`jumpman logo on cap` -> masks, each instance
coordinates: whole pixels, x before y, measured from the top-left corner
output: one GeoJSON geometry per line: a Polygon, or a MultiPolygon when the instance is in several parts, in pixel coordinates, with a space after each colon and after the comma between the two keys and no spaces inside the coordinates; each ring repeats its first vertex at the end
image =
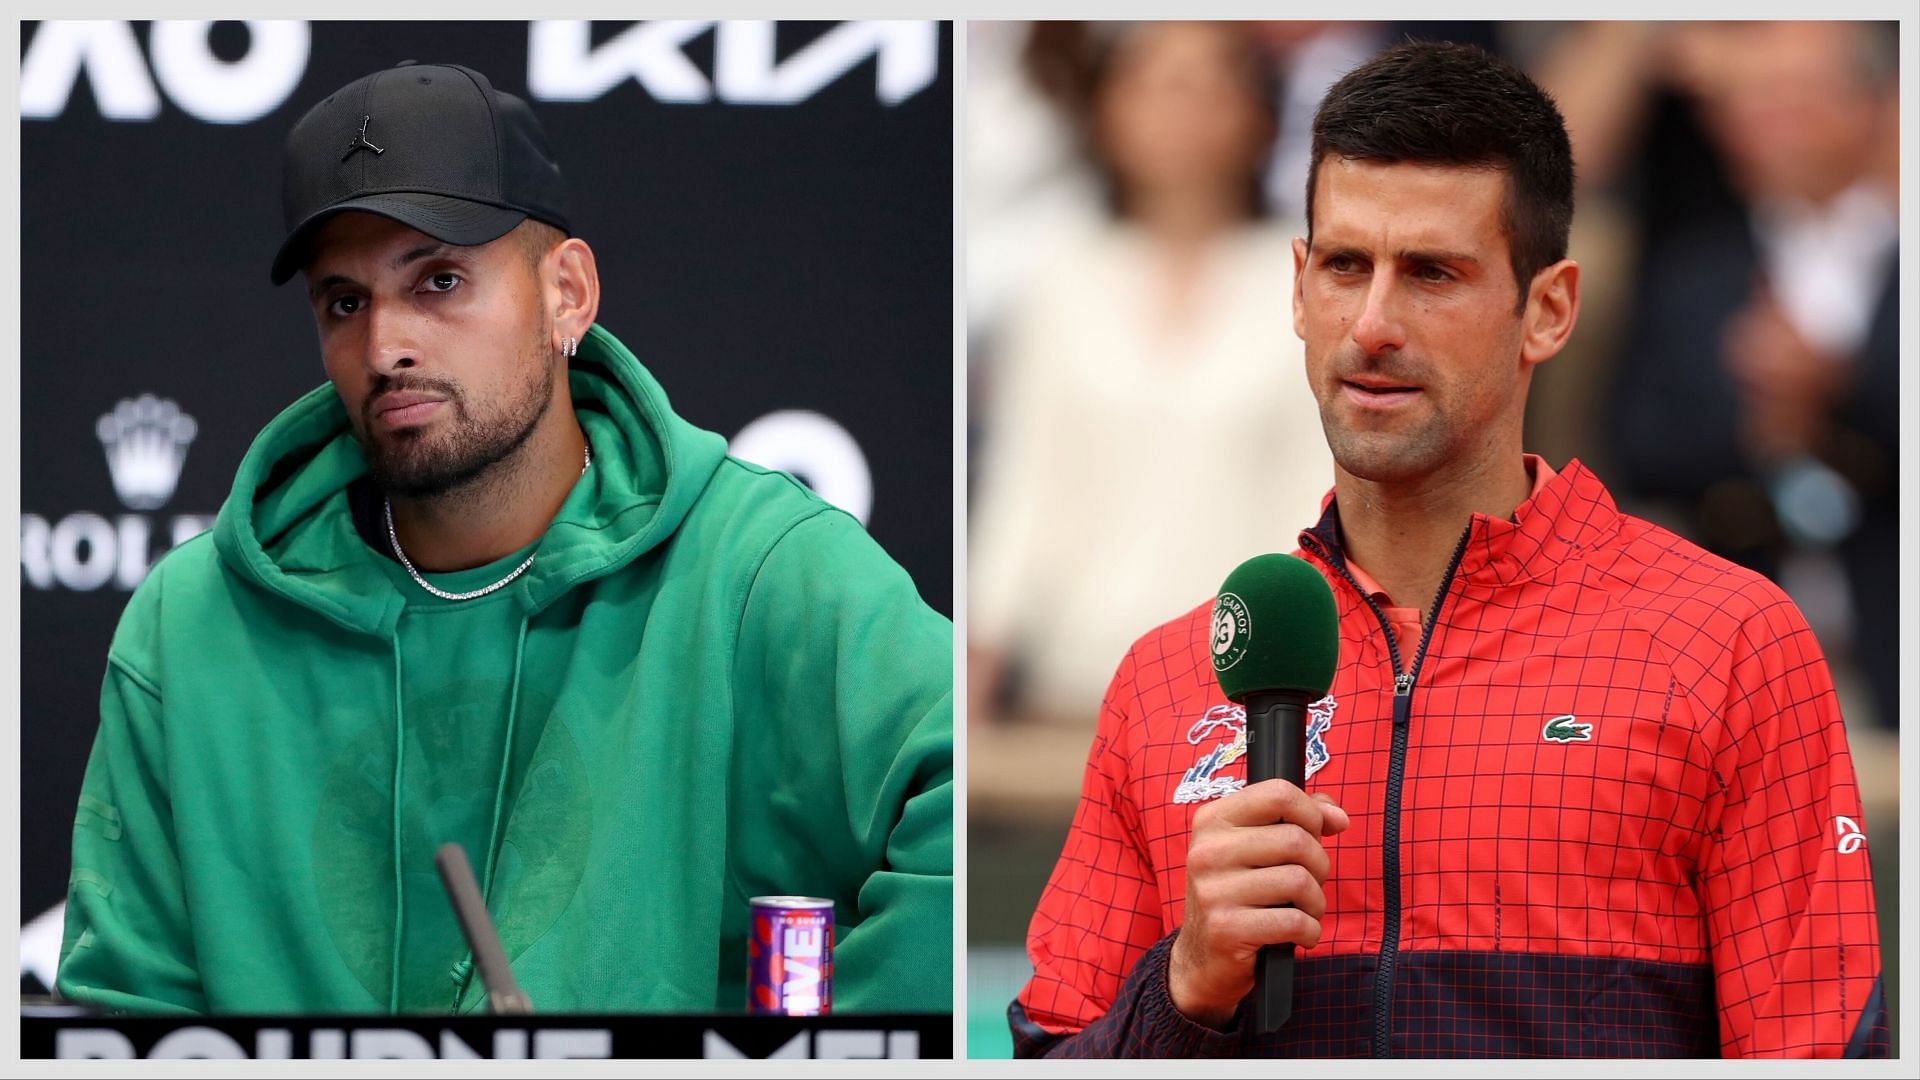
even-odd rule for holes
{"type": "Polygon", "coordinates": [[[367,138],[367,131],[370,120],[370,114],[363,117],[361,127],[340,160],[344,161],[351,157],[354,152],[363,149],[370,149],[377,155],[384,152],[383,148],[374,145],[367,138]]]}

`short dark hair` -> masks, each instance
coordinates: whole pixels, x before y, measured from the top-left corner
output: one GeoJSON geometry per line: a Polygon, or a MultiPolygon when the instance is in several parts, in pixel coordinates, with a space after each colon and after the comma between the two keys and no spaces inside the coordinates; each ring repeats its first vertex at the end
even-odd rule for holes
{"type": "Polygon", "coordinates": [[[1328,156],[1382,163],[1407,162],[1500,169],[1508,179],[1501,214],[1522,307],[1536,272],[1566,257],[1573,207],[1574,171],[1570,143],[1564,122],[1552,99],[1519,69],[1476,46],[1434,42],[1408,42],[1388,48],[1337,81],[1326,93],[1314,119],[1306,198],[1308,237],[1312,237],[1313,203],[1319,166],[1328,156]]]}
{"type": "Polygon", "coordinates": [[[512,230],[518,249],[530,268],[537,272],[541,262],[550,251],[567,238],[567,234],[555,226],[529,216],[512,230]]]}

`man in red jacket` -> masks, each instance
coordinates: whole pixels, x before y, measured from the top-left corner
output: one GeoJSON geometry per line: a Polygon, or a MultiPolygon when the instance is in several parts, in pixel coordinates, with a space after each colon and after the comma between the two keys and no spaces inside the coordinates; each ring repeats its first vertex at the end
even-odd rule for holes
{"type": "Polygon", "coordinates": [[[1339,609],[1340,664],[1329,696],[1311,707],[1307,793],[1278,780],[1246,785],[1244,713],[1224,700],[1208,660],[1208,604],[1145,635],[1122,662],[1106,697],[1073,827],[1029,930],[1034,975],[1009,1011],[1020,1054],[1070,1056],[1374,1055],[1708,1056],[1886,1054],[1879,948],[1859,799],[1829,672],[1803,617],[1779,588],[1649,523],[1621,514],[1594,475],[1575,461],[1557,472],[1522,450],[1521,421],[1531,370],[1564,345],[1578,316],[1579,268],[1565,257],[1573,194],[1569,140],[1554,104],[1520,72],[1474,48],[1410,43],[1386,51],[1332,87],[1315,118],[1308,239],[1296,242],[1295,322],[1337,470],[1321,522],[1299,535],[1299,553],[1326,576],[1339,609]],[[1245,1004],[1259,947],[1289,941],[1299,948],[1293,1017],[1275,1033],[1257,1032],[1245,1004]]]}

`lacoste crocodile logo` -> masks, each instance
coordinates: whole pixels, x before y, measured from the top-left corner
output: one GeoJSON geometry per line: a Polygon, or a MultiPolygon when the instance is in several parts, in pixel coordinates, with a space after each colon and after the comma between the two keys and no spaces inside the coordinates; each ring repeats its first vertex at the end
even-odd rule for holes
{"type": "Polygon", "coordinates": [[[1544,727],[1542,732],[1544,740],[1564,743],[1578,741],[1592,741],[1592,724],[1577,722],[1574,714],[1565,714],[1549,720],[1544,727]]]}

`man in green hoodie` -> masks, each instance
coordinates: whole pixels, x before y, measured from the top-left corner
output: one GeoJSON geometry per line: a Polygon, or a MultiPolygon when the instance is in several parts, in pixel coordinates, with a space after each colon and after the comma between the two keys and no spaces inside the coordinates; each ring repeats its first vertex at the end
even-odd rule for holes
{"type": "Polygon", "coordinates": [[[79,802],[59,990],[66,998],[126,1012],[467,1012],[485,997],[433,866],[434,850],[452,840],[469,854],[518,982],[541,1011],[732,1011],[744,1008],[748,897],[782,892],[835,900],[834,1010],[951,1010],[951,628],[856,522],[787,477],[726,457],[724,439],[680,420],[651,376],[596,320],[600,292],[592,249],[570,234],[560,174],[530,108],[468,68],[408,64],[359,79],[312,108],[288,136],[284,196],[288,234],[272,270],[276,284],[303,272],[329,381],[279,415],[251,445],[213,531],[175,549],[132,596],[110,647],[99,730],[79,802]]]}

